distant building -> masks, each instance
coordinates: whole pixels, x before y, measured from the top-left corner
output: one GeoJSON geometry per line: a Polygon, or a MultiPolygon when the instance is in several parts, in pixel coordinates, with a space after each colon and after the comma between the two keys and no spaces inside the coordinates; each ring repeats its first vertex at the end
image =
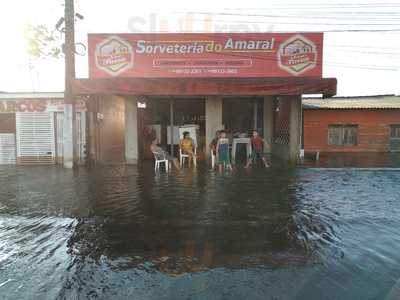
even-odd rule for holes
{"type": "Polygon", "coordinates": [[[325,99],[309,98],[303,99],[303,105],[304,115],[303,119],[304,125],[304,129],[303,144],[305,152],[400,152],[400,96],[388,95],[382,96],[350,97],[337,97],[325,99]]]}

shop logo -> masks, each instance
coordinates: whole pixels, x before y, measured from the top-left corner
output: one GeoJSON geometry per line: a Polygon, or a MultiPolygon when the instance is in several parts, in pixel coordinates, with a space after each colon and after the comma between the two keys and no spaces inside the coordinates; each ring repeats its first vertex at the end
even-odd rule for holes
{"type": "Polygon", "coordinates": [[[297,76],[303,73],[308,70],[312,69],[316,66],[317,58],[317,52],[315,43],[309,40],[301,35],[295,35],[281,44],[278,53],[278,59],[279,67],[295,76],[297,76]]]}
{"type": "Polygon", "coordinates": [[[117,76],[122,72],[128,69],[133,67],[133,61],[134,57],[133,50],[132,46],[127,42],[117,36],[111,36],[96,46],[95,55],[95,60],[97,68],[104,71],[112,76],[117,76]]]}

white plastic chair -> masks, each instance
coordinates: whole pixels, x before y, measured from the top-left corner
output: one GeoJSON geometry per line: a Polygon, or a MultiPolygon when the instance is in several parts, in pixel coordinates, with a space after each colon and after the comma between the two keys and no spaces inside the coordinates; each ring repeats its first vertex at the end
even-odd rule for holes
{"type": "MultiPolygon", "coordinates": [[[[179,150],[180,163],[181,167],[184,165],[186,157],[189,161],[189,155],[183,153],[181,147],[179,150]]],[[[197,164],[197,150],[195,146],[194,151],[195,158],[194,156],[193,158],[193,163],[196,168],[197,164]]]]}
{"type": "Polygon", "coordinates": [[[164,153],[153,152],[153,153],[155,160],[155,172],[159,171],[160,167],[160,164],[163,163],[165,164],[165,168],[168,173],[169,169],[169,162],[166,157],[164,153]]]}

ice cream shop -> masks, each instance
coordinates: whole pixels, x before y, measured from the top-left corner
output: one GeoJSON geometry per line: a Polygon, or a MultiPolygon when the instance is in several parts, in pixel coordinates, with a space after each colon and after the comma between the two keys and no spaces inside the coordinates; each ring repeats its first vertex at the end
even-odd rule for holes
{"type": "Polygon", "coordinates": [[[323,33],[154,33],[148,34],[88,34],[89,62],[89,78],[81,78],[73,80],[73,91],[75,95],[88,96],[89,158],[100,163],[123,162],[134,164],[143,159],[150,158],[149,143],[155,137],[170,151],[175,152],[183,131],[189,131],[195,142],[199,157],[207,159],[210,153],[209,145],[217,130],[225,129],[232,145],[247,143],[248,134],[256,128],[270,146],[266,151],[285,160],[296,162],[299,158],[301,146],[302,115],[301,96],[309,94],[317,94],[329,97],[336,94],[336,78],[322,78],[323,52],[323,33]]]}

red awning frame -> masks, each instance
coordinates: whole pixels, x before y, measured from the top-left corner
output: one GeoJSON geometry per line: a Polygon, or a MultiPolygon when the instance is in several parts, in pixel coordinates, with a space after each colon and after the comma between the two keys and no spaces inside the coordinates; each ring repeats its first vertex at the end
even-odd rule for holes
{"type": "Polygon", "coordinates": [[[246,95],[263,96],[272,95],[276,96],[314,94],[321,94],[325,97],[331,97],[336,95],[337,87],[337,78],[316,78],[312,77],[292,78],[250,78],[233,77],[225,78],[209,78],[113,78],[91,79],[76,79],[72,81],[72,88],[75,95],[95,95],[103,94],[110,95],[115,94],[122,95],[169,96],[239,96],[246,95]]]}

